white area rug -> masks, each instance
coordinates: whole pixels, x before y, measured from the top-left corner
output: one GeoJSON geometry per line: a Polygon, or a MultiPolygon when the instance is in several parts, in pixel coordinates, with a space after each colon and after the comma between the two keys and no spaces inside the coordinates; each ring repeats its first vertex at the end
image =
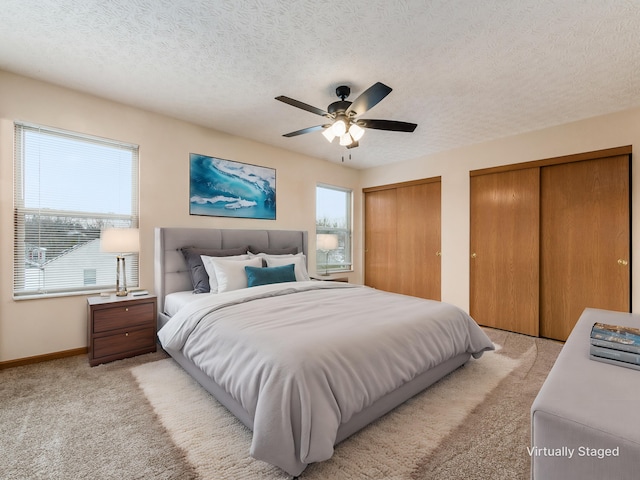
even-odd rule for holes
{"type": "MultiPolygon", "coordinates": [[[[490,351],[479,360],[472,360],[436,384],[337,446],[331,459],[308,467],[300,478],[305,480],[344,479],[364,479],[407,480],[416,466],[416,461],[435,449],[443,438],[460,424],[499,382],[518,366],[520,362],[490,351]]],[[[278,468],[249,457],[251,432],[203,389],[170,358],[130,369],[175,443],[187,453],[187,457],[202,479],[290,479],[291,477],[278,468]]]]}

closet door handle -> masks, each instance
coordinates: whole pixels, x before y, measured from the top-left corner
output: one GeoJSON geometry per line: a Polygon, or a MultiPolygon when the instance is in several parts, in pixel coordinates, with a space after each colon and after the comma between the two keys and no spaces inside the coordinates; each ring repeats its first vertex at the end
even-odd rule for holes
{"type": "Polygon", "coordinates": [[[438,251],[434,254],[436,254],[436,256],[440,257],[442,255],[440,251],[438,251]]]}
{"type": "Polygon", "coordinates": [[[626,266],[628,265],[628,261],[623,259],[618,259],[617,263],[622,266],[626,266]]]}
{"type": "Polygon", "coordinates": [[[477,259],[477,255],[475,252],[471,254],[471,258],[475,259],[476,257],[477,259]]]}

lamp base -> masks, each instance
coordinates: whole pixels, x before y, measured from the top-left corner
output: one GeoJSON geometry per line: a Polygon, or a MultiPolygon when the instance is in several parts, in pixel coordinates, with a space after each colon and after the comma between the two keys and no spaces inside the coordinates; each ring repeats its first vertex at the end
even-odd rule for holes
{"type": "Polygon", "coordinates": [[[116,290],[115,295],[119,297],[127,296],[128,294],[126,282],[126,277],[125,260],[124,256],[116,256],[117,262],[116,290]],[[120,281],[122,277],[122,282],[120,281]]]}

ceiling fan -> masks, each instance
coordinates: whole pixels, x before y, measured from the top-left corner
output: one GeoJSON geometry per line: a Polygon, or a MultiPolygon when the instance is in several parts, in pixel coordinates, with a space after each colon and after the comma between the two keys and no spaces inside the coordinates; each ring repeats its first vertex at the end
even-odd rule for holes
{"type": "Polygon", "coordinates": [[[358,146],[366,128],[391,131],[408,132],[413,132],[418,124],[391,120],[364,119],[356,118],[375,106],[393,90],[383,83],[377,82],[366,90],[352,102],[344,100],[350,95],[350,87],[342,85],[336,88],[336,94],[341,100],[332,103],[327,107],[327,111],[320,109],[294,99],[284,96],[275,97],[275,99],[290,105],[324,117],[329,118],[329,123],[310,127],[284,134],[285,137],[292,137],[321,130],[327,141],[332,142],[335,137],[339,137],[341,145],[347,148],[353,148],[358,146]]]}

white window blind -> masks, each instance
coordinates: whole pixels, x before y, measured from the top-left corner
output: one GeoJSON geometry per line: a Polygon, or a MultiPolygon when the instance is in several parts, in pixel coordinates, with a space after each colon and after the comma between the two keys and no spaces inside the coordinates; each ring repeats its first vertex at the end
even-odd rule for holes
{"type": "MultiPolygon", "coordinates": [[[[116,263],[115,254],[100,252],[100,230],[106,227],[138,227],[138,146],[37,125],[15,123],[14,212],[14,298],[82,293],[110,289],[116,285],[116,263]]],[[[127,286],[138,286],[138,255],[134,254],[127,258],[127,286]]]]}
{"type": "Polygon", "coordinates": [[[328,272],[347,271],[352,269],[352,190],[326,185],[318,185],[316,189],[316,235],[329,234],[337,237],[337,245],[330,250],[319,249],[316,244],[316,266],[317,272],[328,272]]]}

